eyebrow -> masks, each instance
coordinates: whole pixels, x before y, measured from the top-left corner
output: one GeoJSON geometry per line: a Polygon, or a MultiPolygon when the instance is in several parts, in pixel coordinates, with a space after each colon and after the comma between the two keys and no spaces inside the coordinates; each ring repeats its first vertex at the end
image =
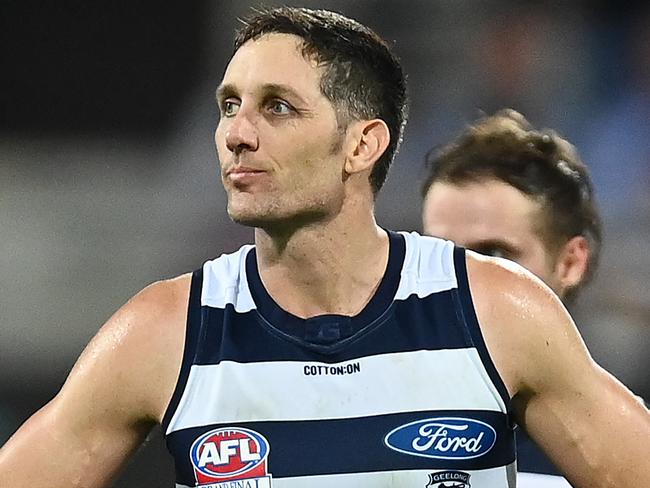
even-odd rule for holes
{"type": "Polygon", "coordinates": [[[234,85],[228,84],[222,84],[217,87],[215,94],[215,97],[218,102],[224,99],[236,94],[236,90],[234,85]]]}
{"type": "MultiPolygon", "coordinates": [[[[262,85],[260,92],[264,97],[274,97],[289,98],[295,100],[301,104],[306,104],[306,102],[293,88],[288,85],[282,84],[269,83],[262,85]]],[[[217,102],[233,96],[238,96],[239,92],[235,86],[235,85],[226,83],[219,86],[216,91],[216,96],[217,102]]]]}

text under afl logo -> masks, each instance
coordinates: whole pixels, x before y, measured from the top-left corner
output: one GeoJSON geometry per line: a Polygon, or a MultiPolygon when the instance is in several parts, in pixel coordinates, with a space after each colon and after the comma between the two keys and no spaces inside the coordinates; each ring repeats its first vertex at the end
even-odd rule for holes
{"type": "Polygon", "coordinates": [[[210,478],[242,478],[264,463],[269,451],[268,441],[260,434],[248,429],[237,427],[228,427],[210,431],[197,438],[192,445],[190,451],[191,461],[196,471],[210,478]]]}
{"type": "Polygon", "coordinates": [[[496,432],[493,427],[486,423],[472,419],[452,417],[440,417],[421,420],[402,425],[394,429],[385,436],[384,442],[390,449],[407,454],[437,459],[454,460],[459,460],[476,458],[484,455],[491,450],[496,441],[496,432]]]}

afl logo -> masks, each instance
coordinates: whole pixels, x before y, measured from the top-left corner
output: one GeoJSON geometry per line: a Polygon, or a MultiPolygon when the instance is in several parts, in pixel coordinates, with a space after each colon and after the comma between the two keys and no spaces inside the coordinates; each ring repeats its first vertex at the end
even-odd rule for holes
{"type": "Polygon", "coordinates": [[[227,427],[210,431],[197,438],[192,445],[190,451],[191,461],[199,478],[205,478],[214,480],[239,479],[266,474],[266,461],[269,451],[269,443],[261,434],[248,429],[237,427],[227,427]]]}
{"type": "Polygon", "coordinates": [[[390,449],[410,455],[439,459],[452,460],[459,460],[476,458],[484,455],[491,450],[496,441],[496,432],[493,427],[486,423],[472,419],[449,417],[440,417],[416,421],[402,425],[394,429],[385,436],[384,442],[390,449]]]}

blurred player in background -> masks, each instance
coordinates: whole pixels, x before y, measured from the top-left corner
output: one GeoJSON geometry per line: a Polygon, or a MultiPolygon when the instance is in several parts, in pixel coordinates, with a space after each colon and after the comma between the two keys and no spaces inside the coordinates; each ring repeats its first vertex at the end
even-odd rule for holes
{"type": "MultiPolygon", "coordinates": [[[[591,279],[597,268],[601,242],[601,221],[587,167],[580,159],[575,147],[552,130],[535,130],[520,113],[513,110],[504,110],[478,120],[447,146],[427,156],[428,175],[423,186],[423,229],[425,234],[449,239],[464,247],[488,255],[510,259],[529,269],[548,284],[567,305],[575,299],[580,289],[591,279]]],[[[557,469],[521,429],[517,434],[518,471],[558,475],[557,469]]]]}

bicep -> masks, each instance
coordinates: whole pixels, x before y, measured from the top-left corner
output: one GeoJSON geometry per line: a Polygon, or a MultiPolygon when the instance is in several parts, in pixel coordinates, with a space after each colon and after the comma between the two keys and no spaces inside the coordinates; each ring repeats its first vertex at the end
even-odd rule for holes
{"type": "Polygon", "coordinates": [[[478,258],[468,260],[471,284],[479,317],[489,350],[512,396],[516,419],[576,487],[627,486],[650,486],[650,413],[628,389],[593,361],[571,318],[556,296],[538,279],[520,268],[511,269],[493,260],[478,258]]]}
{"type": "Polygon", "coordinates": [[[115,417],[110,419],[97,416],[93,409],[84,409],[84,403],[72,405],[75,399],[58,396],[34,415],[16,432],[0,452],[0,476],[8,486],[17,487],[23,486],[56,488],[108,486],[125,461],[143,439],[148,429],[147,424],[131,425],[118,421],[115,417]]]}
{"type": "Polygon", "coordinates": [[[173,389],[180,365],[188,289],[188,280],[184,278],[174,282],[165,282],[148,287],[118,311],[102,328],[83,352],[58,395],[22,426],[0,452],[0,480],[12,480],[8,487],[66,487],[106,486],[153,426],[161,417],[173,389]]]}
{"type": "Polygon", "coordinates": [[[574,370],[567,364],[561,374],[555,376],[555,384],[532,394],[525,401],[515,403],[520,419],[529,433],[547,453],[575,486],[650,486],[650,414],[641,401],[614,377],[591,361],[588,365],[574,370]]]}
{"type": "Polygon", "coordinates": [[[19,487],[100,487],[108,485],[126,459],[146,434],[147,422],[139,406],[140,400],[130,395],[135,386],[126,374],[131,360],[128,351],[132,339],[124,328],[124,319],[119,312],[102,329],[82,354],[58,395],[34,415],[18,430],[0,452],[0,478],[11,480],[8,486],[19,487]]]}
{"type": "Polygon", "coordinates": [[[522,374],[519,390],[514,399],[514,406],[519,421],[573,484],[578,487],[619,486],[650,486],[650,415],[641,402],[622,384],[592,359],[570,316],[554,295],[533,289],[527,307],[531,321],[526,326],[526,334],[521,334],[517,341],[521,351],[519,358],[522,374]]]}

